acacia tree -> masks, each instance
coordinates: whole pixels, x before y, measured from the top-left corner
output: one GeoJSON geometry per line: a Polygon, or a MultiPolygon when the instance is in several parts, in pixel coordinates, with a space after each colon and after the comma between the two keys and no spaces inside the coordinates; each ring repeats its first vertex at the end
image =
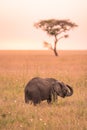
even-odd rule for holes
{"type": "Polygon", "coordinates": [[[63,38],[67,38],[68,36],[69,35],[65,33],[70,30],[72,28],[77,27],[77,25],[69,20],[62,20],[51,19],[47,20],[42,20],[34,24],[34,25],[36,28],[40,28],[44,31],[46,31],[49,36],[53,36],[54,38],[54,44],[52,48],[52,45],[47,42],[44,42],[44,45],[54,51],[55,56],[58,56],[57,48],[57,44],[59,40],[63,38]]]}

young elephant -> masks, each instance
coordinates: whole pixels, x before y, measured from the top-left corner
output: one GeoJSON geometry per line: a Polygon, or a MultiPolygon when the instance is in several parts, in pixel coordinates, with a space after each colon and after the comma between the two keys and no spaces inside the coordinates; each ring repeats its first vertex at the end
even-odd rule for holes
{"type": "Polygon", "coordinates": [[[51,86],[49,82],[45,79],[44,79],[37,77],[32,79],[28,82],[28,83],[25,88],[25,102],[28,103],[29,103],[30,99],[34,104],[35,105],[39,103],[44,100],[47,100],[48,103],[52,102],[51,101],[51,86]]]}
{"type": "Polygon", "coordinates": [[[54,101],[58,98],[56,97],[59,96],[63,97],[63,98],[67,96],[71,96],[73,94],[73,90],[69,85],[65,85],[63,82],[59,82],[59,81],[53,78],[44,78],[36,77],[32,79],[28,82],[28,83],[25,88],[25,103],[29,103],[29,101],[32,101],[34,104],[35,105],[39,103],[44,100],[47,100],[48,103],[51,103],[52,99],[52,96],[54,101]]]}

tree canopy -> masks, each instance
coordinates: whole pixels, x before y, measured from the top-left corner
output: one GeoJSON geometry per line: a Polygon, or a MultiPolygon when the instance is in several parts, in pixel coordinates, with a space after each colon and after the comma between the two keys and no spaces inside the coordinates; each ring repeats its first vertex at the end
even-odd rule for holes
{"type": "Polygon", "coordinates": [[[58,41],[62,38],[66,38],[69,36],[65,33],[68,31],[72,28],[77,27],[77,25],[69,20],[70,19],[62,20],[50,19],[48,20],[42,20],[34,24],[34,25],[36,28],[40,28],[44,31],[47,32],[48,35],[53,36],[55,37],[54,46],[54,48],[50,47],[53,49],[56,56],[58,55],[56,49],[56,45],[58,41]],[[60,35],[61,33],[62,35],[63,36],[60,35]]]}

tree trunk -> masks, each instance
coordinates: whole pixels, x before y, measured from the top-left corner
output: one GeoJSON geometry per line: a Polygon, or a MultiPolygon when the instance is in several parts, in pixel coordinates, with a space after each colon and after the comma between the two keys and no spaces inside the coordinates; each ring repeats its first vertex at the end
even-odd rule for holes
{"type": "Polygon", "coordinates": [[[55,48],[54,51],[55,56],[58,56],[57,50],[55,48]]]}
{"type": "Polygon", "coordinates": [[[54,46],[54,50],[53,48],[55,56],[58,56],[57,49],[56,51],[56,47],[58,40],[56,35],[55,34],[55,39],[54,46]]]}

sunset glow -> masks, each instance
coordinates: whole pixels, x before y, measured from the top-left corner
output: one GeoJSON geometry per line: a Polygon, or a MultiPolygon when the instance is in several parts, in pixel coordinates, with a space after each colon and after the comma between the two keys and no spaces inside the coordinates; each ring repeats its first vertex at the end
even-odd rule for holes
{"type": "Polygon", "coordinates": [[[79,26],[69,32],[69,38],[60,40],[58,45],[58,49],[62,49],[66,50],[70,49],[71,50],[82,50],[87,50],[87,0],[43,0],[45,1],[37,0],[7,0],[1,0],[0,3],[0,50],[10,50],[8,49],[16,50],[22,50],[40,49],[44,49],[43,44],[44,40],[45,41],[52,43],[53,42],[53,38],[48,36],[45,32],[41,31],[40,29],[38,30],[33,26],[35,22],[39,21],[39,20],[55,18],[53,19],[69,19],[73,22],[74,22],[79,26]]]}

